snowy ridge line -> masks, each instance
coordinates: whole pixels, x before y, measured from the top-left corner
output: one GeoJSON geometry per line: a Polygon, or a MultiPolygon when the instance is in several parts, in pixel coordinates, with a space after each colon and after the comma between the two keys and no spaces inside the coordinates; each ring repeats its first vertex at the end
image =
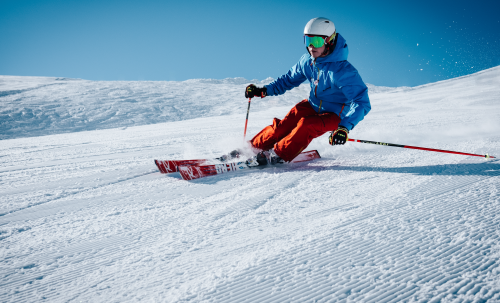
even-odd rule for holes
{"type": "Polygon", "coordinates": [[[448,79],[422,85],[413,87],[405,87],[403,88],[408,88],[412,90],[416,90],[418,89],[431,87],[438,86],[442,86],[443,84],[454,83],[456,82],[454,81],[458,81],[470,78],[476,78],[481,75],[486,73],[487,74],[493,72],[499,68],[498,66],[494,66],[496,67],[489,68],[475,73],[457,77],[456,78],[448,79]]]}
{"type": "MultiPolygon", "coordinates": [[[[101,185],[72,192],[66,194],[66,195],[45,201],[33,204],[26,207],[11,210],[7,212],[0,213],[0,226],[4,225],[11,222],[21,220],[27,220],[31,219],[36,218],[36,215],[31,216],[27,215],[19,214],[19,212],[29,210],[34,207],[36,207],[36,213],[44,209],[43,205],[73,196],[78,194],[92,191],[110,186],[142,177],[152,174],[157,173],[156,169],[151,171],[132,176],[112,182],[109,182],[101,185]],[[17,215],[18,219],[14,220],[11,216],[17,215]]],[[[51,208],[48,205],[47,208],[51,208]]]]}
{"type": "MultiPolygon", "coordinates": [[[[487,262],[482,261],[489,255],[483,252],[490,247],[482,248],[474,245],[465,250],[459,246],[464,240],[452,246],[442,242],[428,248],[423,255],[424,259],[418,263],[407,266],[406,274],[399,274],[399,279],[404,278],[403,282],[439,282],[443,285],[459,277],[459,272],[466,268],[474,270],[485,270],[492,266],[498,258],[487,262]],[[422,265],[433,264],[433,257],[438,256],[451,259],[455,255],[457,265],[447,270],[440,270],[441,264],[435,264],[430,268],[425,268],[420,272],[426,272],[426,279],[413,278],[415,265],[422,265]],[[462,249],[460,255],[455,253],[462,249]],[[475,255],[469,256],[476,251],[475,255]]],[[[244,297],[251,301],[256,300],[260,302],[275,302],[272,298],[272,294],[268,292],[264,298],[263,290],[270,281],[263,280],[260,288],[254,277],[259,276],[276,276],[282,276],[288,274],[288,266],[284,263],[281,273],[274,265],[279,261],[278,256],[259,265],[258,269],[250,270],[232,281],[218,287],[212,292],[207,293],[203,298],[211,301],[224,302],[224,292],[231,293],[226,297],[229,301],[244,297]],[[258,297],[249,296],[252,294],[263,294],[258,297]],[[242,286],[236,287],[230,287],[233,284],[242,286]],[[273,271],[268,269],[273,267],[273,271]],[[210,296],[213,292],[214,296],[210,296]]],[[[392,287],[393,293],[389,292],[388,286],[384,288],[377,287],[386,282],[371,283],[372,276],[366,279],[327,291],[329,283],[310,289],[300,289],[295,292],[302,297],[294,297],[294,301],[302,301],[311,300],[314,293],[321,293],[322,298],[314,298],[319,302],[328,301],[327,294],[333,294],[336,299],[346,298],[346,293],[356,292],[355,286],[365,290],[360,292],[360,296],[349,299],[362,299],[366,302],[396,302],[413,294],[416,290],[402,297],[405,291],[404,287],[396,285],[392,287]],[[379,290],[375,293],[362,294],[374,288],[379,290]],[[370,289],[364,288],[367,284],[371,285],[370,289]]],[[[351,259],[353,263],[362,263],[367,257],[354,252],[360,249],[367,251],[372,255],[385,257],[399,254],[406,249],[394,243],[390,249],[369,238],[355,244],[349,242],[348,249],[342,254],[332,258],[328,255],[321,258],[321,254],[335,249],[343,239],[351,239],[339,231],[340,239],[332,234],[324,238],[308,243],[310,245],[325,243],[325,238],[339,239],[326,246],[321,247],[322,252],[317,253],[315,258],[307,254],[301,258],[289,258],[294,259],[295,263],[309,263],[308,268],[322,268],[326,264],[348,260],[351,255],[359,259],[351,259]],[[375,248],[366,242],[376,245],[375,248]]],[[[456,199],[455,203],[450,204],[442,203],[438,206],[428,204],[429,200],[425,201],[428,205],[420,211],[419,221],[424,217],[432,217],[428,209],[438,210],[444,213],[448,213],[450,209],[468,202],[463,199],[456,199]]],[[[453,294],[465,294],[472,288],[474,279],[462,284],[442,295],[453,294]]],[[[413,241],[417,246],[413,245],[408,248],[418,254],[422,248],[418,243],[425,237],[419,234],[415,234],[402,240],[407,243],[413,241]]],[[[494,217],[490,219],[483,235],[479,234],[475,237],[482,237],[490,231],[494,233],[496,224],[494,217]]],[[[293,285],[318,285],[318,281],[297,281],[295,276],[293,285]]],[[[359,272],[358,276],[368,275],[374,268],[367,268],[363,271],[359,272]]],[[[323,273],[333,272],[328,267],[314,275],[318,277],[323,273]]],[[[288,256],[301,252],[300,248],[287,254],[288,256]]],[[[489,294],[490,298],[500,291],[498,288],[489,294]]],[[[473,201],[483,201],[485,197],[479,196],[473,201]]],[[[277,295],[274,300],[279,301],[284,298],[277,295]]],[[[379,260],[366,260],[365,263],[372,263],[379,260]]],[[[398,224],[389,220],[389,224],[394,225],[398,224]]],[[[291,299],[292,294],[288,293],[287,299],[291,299]]],[[[428,245],[432,245],[434,241],[430,240],[428,245]]],[[[273,289],[279,287],[274,284],[273,289]]],[[[402,208],[394,211],[403,211],[402,208]]],[[[417,287],[413,286],[408,291],[417,287]]],[[[398,227],[394,230],[398,233],[398,227]]],[[[476,287],[476,293],[480,290],[476,287]]],[[[459,234],[460,230],[454,233],[459,234]]],[[[388,213],[385,217],[389,217],[388,213]]]]}
{"type": "Polygon", "coordinates": [[[27,92],[33,91],[51,86],[62,85],[66,84],[64,83],[49,83],[51,84],[46,84],[35,87],[22,89],[16,90],[0,91],[0,98],[10,96],[27,92]]]}

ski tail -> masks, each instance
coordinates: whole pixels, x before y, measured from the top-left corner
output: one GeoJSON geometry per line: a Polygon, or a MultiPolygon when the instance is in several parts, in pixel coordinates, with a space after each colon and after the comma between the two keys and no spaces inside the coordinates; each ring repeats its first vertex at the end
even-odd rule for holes
{"type": "MultiPolygon", "coordinates": [[[[224,173],[237,171],[251,168],[243,162],[234,162],[232,163],[219,164],[209,165],[190,165],[178,166],[178,170],[184,180],[192,180],[224,173]]],[[[303,152],[289,163],[296,163],[310,161],[316,159],[321,158],[317,150],[313,150],[311,151],[303,152]]]]}
{"type": "Polygon", "coordinates": [[[318,151],[316,150],[312,150],[310,151],[302,152],[289,163],[296,163],[308,161],[321,158],[321,157],[318,151]]]}

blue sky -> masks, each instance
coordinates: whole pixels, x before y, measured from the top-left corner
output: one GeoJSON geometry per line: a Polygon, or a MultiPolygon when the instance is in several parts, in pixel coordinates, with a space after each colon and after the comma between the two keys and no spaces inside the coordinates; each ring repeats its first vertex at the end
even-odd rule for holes
{"type": "Polygon", "coordinates": [[[270,77],[277,78],[295,64],[305,51],[302,38],[304,25],[312,18],[322,16],[331,19],[350,47],[349,60],[359,71],[366,83],[387,86],[414,86],[464,75],[500,65],[500,0],[481,1],[294,1],[125,1],[88,0],[84,1],[49,1],[0,0],[0,75],[72,77],[93,80],[182,80],[198,78],[220,79],[238,77],[261,80],[270,77]]]}

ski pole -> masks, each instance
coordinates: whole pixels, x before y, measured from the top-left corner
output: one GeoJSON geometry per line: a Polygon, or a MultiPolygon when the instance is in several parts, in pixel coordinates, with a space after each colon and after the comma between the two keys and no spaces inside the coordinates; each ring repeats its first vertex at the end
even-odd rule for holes
{"type": "Polygon", "coordinates": [[[430,151],[438,152],[455,154],[471,156],[483,157],[487,159],[493,158],[497,158],[496,157],[488,155],[488,154],[484,155],[465,153],[453,151],[437,149],[434,149],[421,147],[406,145],[402,145],[390,143],[379,142],[363,140],[353,139],[348,139],[348,141],[371,144],[388,146],[405,148],[430,151]]]}
{"type": "Polygon", "coordinates": [[[248,124],[249,111],[251,102],[251,98],[249,98],[247,112],[245,125],[244,132],[244,141],[246,137],[247,124],[248,124]]]}

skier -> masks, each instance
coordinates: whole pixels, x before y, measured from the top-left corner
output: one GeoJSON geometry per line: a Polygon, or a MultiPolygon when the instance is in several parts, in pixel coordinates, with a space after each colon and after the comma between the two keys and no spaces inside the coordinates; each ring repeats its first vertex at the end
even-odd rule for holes
{"type": "Polygon", "coordinates": [[[314,18],[307,23],[304,30],[304,41],[308,53],[303,55],[297,64],[292,67],[288,72],[264,87],[258,87],[253,84],[247,86],[245,92],[245,98],[262,97],[280,95],[293,88],[298,86],[306,80],[310,81],[311,91],[308,99],[303,100],[294,106],[282,120],[274,118],[273,124],[266,127],[250,140],[251,145],[261,151],[255,156],[246,161],[249,166],[283,163],[291,161],[307,147],[313,139],[331,131],[328,142],[332,145],[343,145],[348,139],[348,133],[371,109],[367,87],[354,67],[347,61],[348,47],[344,38],[337,33],[333,22],[325,18],[314,18]]]}

